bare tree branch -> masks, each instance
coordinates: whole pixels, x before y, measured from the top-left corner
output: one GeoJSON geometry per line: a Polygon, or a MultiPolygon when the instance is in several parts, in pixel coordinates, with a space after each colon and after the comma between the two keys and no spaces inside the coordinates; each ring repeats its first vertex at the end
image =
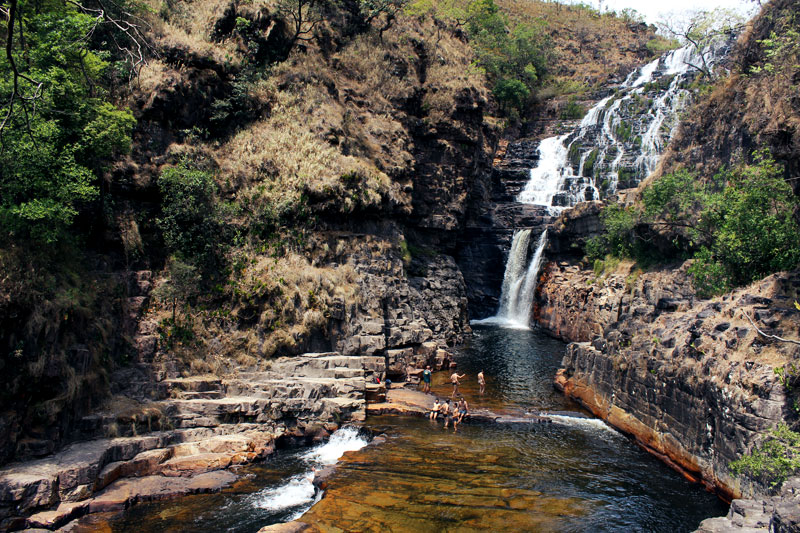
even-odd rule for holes
{"type": "Polygon", "coordinates": [[[760,329],[756,325],[750,316],[742,309],[742,314],[746,317],[759,334],[767,338],[771,338],[779,341],[793,344],[800,345],[800,341],[790,339],[786,339],[775,335],[771,335],[764,332],[760,329]]]}

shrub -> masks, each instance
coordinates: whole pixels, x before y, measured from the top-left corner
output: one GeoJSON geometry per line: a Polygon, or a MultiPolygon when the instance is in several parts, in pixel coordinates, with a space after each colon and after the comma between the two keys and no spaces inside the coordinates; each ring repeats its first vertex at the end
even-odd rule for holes
{"type": "Polygon", "coordinates": [[[561,112],[560,116],[562,120],[574,119],[578,119],[583,117],[586,113],[585,107],[580,104],[573,99],[569,101],[561,112]]]}
{"type": "Polygon", "coordinates": [[[729,468],[734,475],[741,476],[746,476],[775,490],[791,475],[800,471],[800,433],[793,431],[785,424],[781,423],[769,433],[765,440],[748,454],[744,454],[741,458],[730,463],[729,468]]]}
{"type": "Polygon", "coordinates": [[[518,111],[522,109],[530,93],[529,89],[522,81],[515,79],[502,79],[497,82],[493,91],[495,97],[503,110],[508,113],[514,111],[518,111]]]}
{"type": "Polygon", "coordinates": [[[672,250],[662,258],[675,258],[693,255],[695,260],[690,269],[700,296],[711,296],[750,282],[777,271],[795,268],[800,262],[800,230],[793,214],[800,206],[800,202],[782,176],[782,169],[763,152],[756,152],[753,163],[722,171],[706,182],[684,170],[662,177],[643,191],[642,204],[638,209],[609,205],[603,211],[602,218],[605,230],[599,238],[587,244],[586,251],[590,258],[599,258],[605,253],[643,259],[648,251],[645,238],[649,232],[660,232],[672,236],[672,250]]]}
{"type": "Polygon", "coordinates": [[[217,186],[211,174],[192,167],[189,162],[183,161],[177,166],[164,169],[158,181],[163,199],[161,216],[157,219],[157,223],[163,234],[164,241],[169,251],[175,254],[181,259],[203,266],[211,266],[218,258],[218,244],[225,238],[222,234],[224,228],[218,217],[214,199],[217,186]]]}

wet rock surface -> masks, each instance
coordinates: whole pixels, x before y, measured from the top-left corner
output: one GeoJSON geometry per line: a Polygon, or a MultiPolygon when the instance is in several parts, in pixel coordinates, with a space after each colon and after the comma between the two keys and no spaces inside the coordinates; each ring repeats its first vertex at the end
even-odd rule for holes
{"type": "Polygon", "coordinates": [[[504,152],[484,181],[483,187],[475,191],[463,231],[459,236],[455,258],[463,274],[472,318],[482,318],[493,315],[497,309],[506,262],[513,235],[516,230],[526,228],[542,229],[552,219],[546,207],[522,204],[516,201],[517,196],[530,178],[530,169],[538,163],[538,139],[525,139],[507,143],[504,152]]]}

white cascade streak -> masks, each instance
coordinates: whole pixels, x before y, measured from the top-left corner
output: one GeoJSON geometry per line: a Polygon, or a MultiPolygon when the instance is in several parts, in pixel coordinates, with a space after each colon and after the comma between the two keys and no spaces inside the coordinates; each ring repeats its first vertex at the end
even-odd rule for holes
{"type": "Polygon", "coordinates": [[[255,494],[252,503],[254,507],[274,512],[295,511],[288,519],[290,521],[298,518],[322,497],[313,485],[314,472],[312,468],[318,466],[334,465],[347,451],[356,451],[367,445],[368,441],[360,435],[357,428],[345,427],[335,431],[327,443],[315,447],[303,455],[303,459],[308,463],[309,469],[303,473],[293,476],[278,486],[266,488],[255,494]]]}
{"type": "MultiPolygon", "coordinates": [[[[660,155],[675,129],[679,113],[685,107],[689,92],[684,88],[698,65],[703,65],[703,58],[691,44],[667,53],[637,70],[631,72],[615,94],[604,98],[591,108],[572,132],[542,140],[537,149],[539,157],[537,166],[531,169],[529,180],[516,199],[522,203],[546,206],[554,216],[563,209],[584,201],[600,199],[601,191],[606,195],[614,193],[622,181],[625,187],[632,186],[631,180],[640,181],[655,169],[660,155]],[[648,110],[642,114],[642,106],[646,106],[648,110]],[[592,163],[587,166],[590,156],[592,163]]],[[[721,40],[705,50],[706,64],[712,66],[726,46],[721,40]]]]}
{"type": "Polygon", "coordinates": [[[528,329],[540,269],[543,263],[545,249],[547,242],[547,234],[546,230],[540,235],[534,255],[527,262],[531,233],[531,229],[517,231],[513,236],[511,249],[508,258],[501,292],[500,305],[496,315],[486,319],[472,321],[472,324],[492,324],[515,329],[528,329]]]}

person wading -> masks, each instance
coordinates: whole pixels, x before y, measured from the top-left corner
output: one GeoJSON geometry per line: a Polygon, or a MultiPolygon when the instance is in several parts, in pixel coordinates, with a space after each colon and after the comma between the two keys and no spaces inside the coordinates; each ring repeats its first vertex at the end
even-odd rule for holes
{"type": "Polygon", "coordinates": [[[479,386],[479,394],[484,394],[485,390],[485,379],[484,374],[482,369],[478,374],[477,377],[478,382],[479,386]]]}
{"type": "Polygon", "coordinates": [[[452,397],[455,398],[458,392],[459,384],[459,379],[464,378],[466,374],[458,374],[454,371],[450,378],[451,382],[453,386],[453,390],[452,397]]]}
{"type": "Polygon", "coordinates": [[[445,404],[442,405],[441,409],[445,417],[444,429],[448,428],[450,422],[453,421],[453,412],[455,409],[455,405],[451,406],[450,400],[448,399],[445,404]]]}

